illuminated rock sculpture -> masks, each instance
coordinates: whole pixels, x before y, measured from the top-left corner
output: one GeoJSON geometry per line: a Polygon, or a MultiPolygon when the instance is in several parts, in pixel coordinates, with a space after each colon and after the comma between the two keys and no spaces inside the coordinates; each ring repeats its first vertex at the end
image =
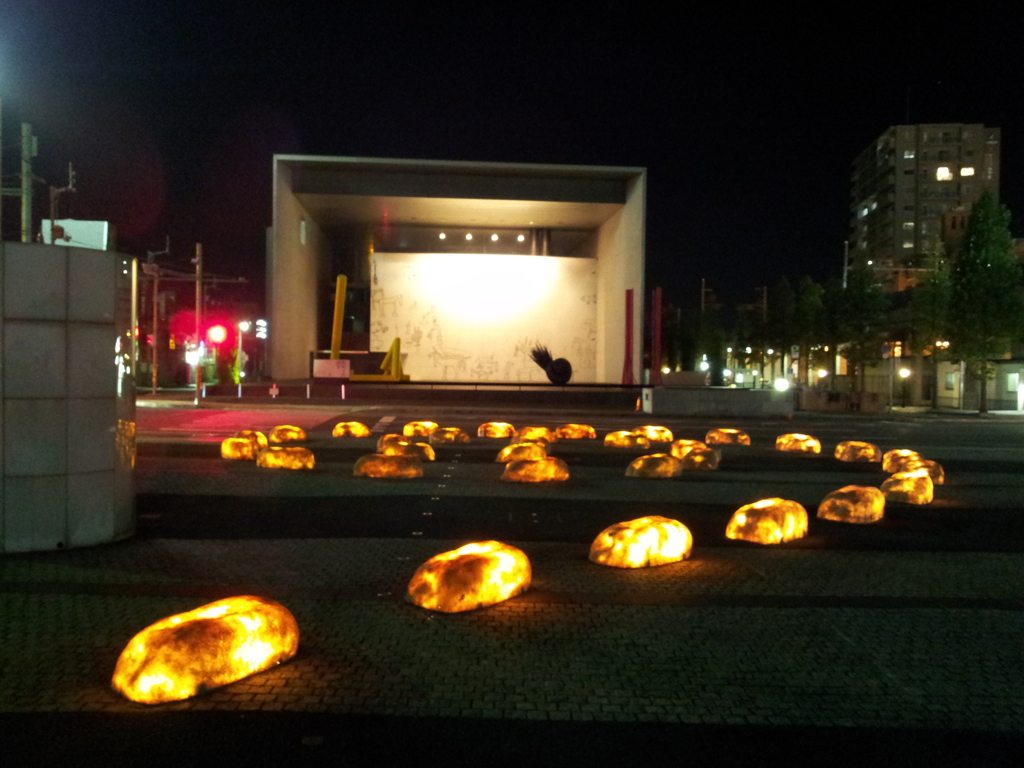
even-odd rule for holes
{"type": "Polygon", "coordinates": [[[720,462],[720,454],[718,450],[711,448],[707,446],[691,448],[680,460],[683,471],[692,470],[717,470],[720,462]]]}
{"type": "Polygon", "coordinates": [[[533,460],[547,458],[546,442],[542,441],[537,442],[516,443],[506,446],[499,452],[496,458],[495,462],[508,463],[514,461],[533,460]]]}
{"type": "Polygon", "coordinates": [[[371,436],[371,431],[365,424],[355,421],[341,422],[336,424],[332,430],[332,437],[351,437],[362,438],[371,436]]]}
{"type": "Polygon", "coordinates": [[[880,462],[882,459],[882,453],[878,446],[869,442],[859,441],[843,441],[836,446],[834,454],[835,458],[841,461],[848,462],[880,462]]]}
{"type": "Polygon", "coordinates": [[[730,428],[716,428],[708,431],[704,442],[708,445],[738,445],[747,446],[751,445],[750,437],[742,430],[730,428]]]}
{"type": "Polygon", "coordinates": [[[406,437],[429,437],[432,432],[436,430],[438,426],[435,422],[429,421],[413,421],[404,425],[402,434],[406,437]]]}
{"type": "Polygon", "coordinates": [[[526,426],[517,431],[512,437],[513,441],[520,442],[528,440],[542,439],[549,443],[555,442],[558,438],[553,431],[547,427],[533,426],[526,426]]]}
{"type": "Polygon", "coordinates": [[[267,436],[261,431],[245,429],[235,433],[234,437],[248,439],[253,443],[256,451],[269,447],[269,442],[267,436]]]}
{"type": "Polygon", "coordinates": [[[304,430],[300,427],[289,425],[280,425],[273,428],[268,437],[270,443],[279,443],[292,441],[305,440],[307,436],[304,430]]]}
{"type": "Polygon", "coordinates": [[[531,565],[526,555],[520,549],[495,541],[484,541],[465,545],[457,549],[434,556],[419,567],[410,581],[407,590],[407,601],[424,608],[449,613],[468,611],[502,602],[523,592],[529,588],[532,576],[531,565]]]}
{"type": "Polygon", "coordinates": [[[672,431],[663,426],[651,425],[645,425],[632,430],[634,434],[641,435],[651,442],[672,442],[674,438],[672,431]]]}
{"type": "Polygon", "coordinates": [[[604,444],[607,447],[624,448],[636,448],[645,450],[650,448],[650,441],[642,435],[635,434],[631,431],[614,431],[607,434],[604,439],[604,444]]]}
{"type": "Polygon", "coordinates": [[[434,445],[455,444],[462,444],[470,442],[470,436],[459,428],[455,427],[440,427],[431,432],[429,439],[430,443],[434,445]]]}
{"type": "Polygon", "coordinates": [[[921,458],[915,459],[911,458],[904,462],[902,466],[902,471],[911,471],[919,469],[925,469],[928,473],[932,481],[933,485],[940,485],[944,484],[944,469],[937,461],[921,458]]]}
{"type": "Polygon", "coordinates": [[[692,535],[685,525],[676,520],[658,516],[650,516],[616,524],[605,529],[593,540],[588,559],[599,564],[622,568],[637,568],[662,565],[683,560],[690,556],[692,547],[692,535]]]}
{"type": "Polygon", "coordinates": [[[884,516],[885,496],[879,488],[850,485],[828,494],[819,505],[816,517],[838,522],[859,523],[875,523],[884,516]]]}
{"type": "Polygon", "coordinates": [[[916,470],[895,472],[881,484],[881,490],[887,501],[900,502],[917,505],[925,505],[932,502],[934,490],[933,483],[927,469],[921,468],[916,470]]]}
{"type": "Polygon", "coordinates": [[[504,471],[500,479],[515,482],[531,482],[564,481],[568,480],[570,475],[566,463],[560,459],[553,457],[546,457],[541,459],[519,460],[507,463],[504,471]]]}
{"type": "Polygon", "coordinates": [[[677,439],[671,444],[670,453],[675,457],[681,459],[690,451],[697,448],[708,448],[706,444],[700,441],[684,439],[677,439]]]}
{"type": "Polygon", "coordinates": [[[624,473],[628,477],[651,478],[667,478],[678,477],[682,471],[682,461],[668,454],[658,453],[638,457],[631,462],[624,473]]]}
{"type": "Polygon", "coordinates": [[[276,665],[294,656],[299,645],[299,629],[294,617],[285,607],[273,601],[253,596],[238,596],[217,601],[190,611],[165,618],[144,629],[132,638],[118,658],[111,682],[112,687],[132,701],[151,704],[182,700],[241,679],[276,665]]]}
{"type": "Polygon", "coordinates": [[[275,445],[259,451],[256,456],[256,465],[261,468],[282,469],[315,469],[315,458],[313,452],[306,448],[297,446],[279,446],[275,445]]]}
{"type": "Polygon", "coordinates": [[[510,438],[515,433],[515,429],[512,424],[505,422],[487,422],[479,426],[477,432],[477,437],[488,438],[510,438]]]}
{"type": "Polygon", "coordinates": [[[433,447],[427,443],[421,442],[413,442],[409,440],[391,441],[381,447],[378,447],[378,453],[387,456],[411,456],[416,457],[423,461],[433,461],[437,458],[433,447]]]}
{"type": "Polygon", "coordinates": [[[592,426],[581,424],[570,423],[559,426],[555,431],[555,435],[557,439],[596,439],[596,431],[592,426]]]}
{"type": "Polygon", "coordinates": [[[741,507],[735,512],[727,525],[725,534],[727,538],[749,541],[762,544],[778,544],[806,536],[808,526],[808,518],[805,508],[797,502],[778,498],[767,498],[741,507]]]}
{"type": "Polygon", "coordinates": [[[359,458],[354,464],[353,475],[371,478],[386,478],[413,479],[422,477],[423,473],[422,462],[418,457],[409,455],[385,455],[377,453],[365,455],[359,458]]]}
{"type": "Polygon", "coordinates": [[[912,460],[921,460],[922,458],[917,452],[907,449],[895,449],[886,452],[882,458],[882,470],[890,474],[903,471],[905,463],[912,460]]]}
{"type": "Polygon", "coordinates": [[[221,457],[226,459],[241,460],[255,460],[257,454],[260,449],[256,447],[255,442],[246,438],[234,437],[225,438],[221,443],[221,457]]]}
{"type": "Polygon", "coordinates": [[[806,434],[796,433],[787,433],[777,437],[775,446],[777,450],[791,452],[798,452],[818,454],[821,452],[821,443],[815,438],[806,434]]]}

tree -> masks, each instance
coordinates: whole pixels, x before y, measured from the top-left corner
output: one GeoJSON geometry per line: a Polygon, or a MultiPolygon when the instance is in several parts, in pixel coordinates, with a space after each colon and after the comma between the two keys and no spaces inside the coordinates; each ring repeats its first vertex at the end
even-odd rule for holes
{"type": "Polygon", "coordinates": [[[888,301],[874,273],[866,264],[857,263],[848,271],[846,284],[842,289],[837,308],[838,316],[835,320],[840,336],[846,344],[842,351],[843,355],[859,374],[855,382],[855,390],[863,393],[865,382],[865,368],[881,359],[883,335],[887,320],[888,301]]]}
{"type": "Polygon", "coordinates": [[[935,342],[947,339],[950,327],[951,277],[949,262],[945,258],[940,245],[935,252],[928,257],[925,276],[913,290],[910,302],[911,322],[915,349],[930,356],[932,371],[930,395],[933,409],[937,408],[938,387],[937,382],[937,365],[942,349],[935,342]]]}
{"type": "MultiPolygon", "coordinates": [[[[795,314],[796,310],[796,296],[788,279],[783,277],[769,294],[768,299],[768,321],[767,326],[769,342],[774,345],[784,366],[785,354],[788,353],[796,338],[795,314]]],[[[773,378],[775,374],[774,367],[774,356],[769,356],[773,378]]]]}
{"type": "Polygon", "coordinates": [[[806,383],[808,368],[811,362],[811,349],[814,345],[822,343],[824,337],[825,323],[824,289],[806,275],[799,283],[793,318],[796,341],[800,348],[798,367],[798,375],[801,383],[806,383]]]}
{"type": "Polygon", "coordinates": [[[952,353],[966,364],[967,371],[980,382],[979,412],[987,413],[987,381],[995,375],[991,359],[1007,351],[1012,341],[1019,336],[1023,310],[1020,290],[1021,274],[1020,266],[1012,250],[1012,238],[1009,231],[1010,214],[990,190],[985,190],[973,205],[961,245],[953,266],[951,278],[951,297],[955,320],[948,329],[952,353]]]}

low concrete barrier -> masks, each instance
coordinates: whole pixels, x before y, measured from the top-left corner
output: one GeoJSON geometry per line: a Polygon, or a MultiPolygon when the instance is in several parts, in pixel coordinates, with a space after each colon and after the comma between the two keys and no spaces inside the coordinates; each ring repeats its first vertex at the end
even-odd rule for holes
{"type": "Polygon", "coordinates": [[[794,394],[790,392],[779,392],[772,389],[749,389],[718,387],[644,387],[642,394],[642,407],[644,412],[656,415],[743,417],[790,417],[794,410],[794,394]]]}

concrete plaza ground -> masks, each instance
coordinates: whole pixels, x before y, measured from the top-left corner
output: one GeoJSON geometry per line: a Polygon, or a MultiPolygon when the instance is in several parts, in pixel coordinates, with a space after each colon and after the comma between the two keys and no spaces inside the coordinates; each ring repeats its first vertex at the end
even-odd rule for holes
{"type": "MultiPolygon", "coordinates": [[[[424,487],[405,491],[434,504],[414,508],[424,530],[386,537],[260,537],[261,512],[254,509],[245,538],[154,535],[164,513],[147,511],[146,503],[169,493],[190,511],[189,521],[217,518],[225,497],[277,497],[276,518],[327,497],[338,501],[334,515],[387,516],[396,486],[359,486],[360,505],[345,509],[354,482],[341,471],[292,476],[262,491],[254,474],[203,457],[202,442],[237,426],[226,416],[193,411],[175,439],[199,447],[195,457],[139,459],[140,537],[118,544],[74,551],[7,556],[0,560],[0,722],[22,762],[42,764],[98,743],[126,764],[147,744],[204,742],[259,756],[354,757],[356,745],[397,762],[424,737],[436,754],[462,754],[460,745],[503,744],[546,761],[645,762],[656,754],[684,758],[690,747],[710,757],[764,756],[762,752],[854,762],[898,756],[906,764],[1019,764],[1024,724],[1024,556],[1015,542],[957,543],[954,529],[939,551],[890,545],[901,529],[853,548],[829,547],[837,525],[812,521],[812,545],[769,548],[698,536],[692,560],[659,568],[629,571],[593,566],[579,537],[532,535],[511,541],[530,555],[535,581],[527,594],[484,610],[452,616],[424,611],[403,601],[405,585],[419,563],[466,540],[430,533],[431,518],[444,516],[445,499],[477,500],[483,516],[502,492],[481,475],[494,467],[441,455],[424,487]],[[154,708],[130,703],[108,687],[114,662],[130,635],[159,618],[233,593],[271,596],[294,612],[303,634],[298,657],[279,667],[189,701],[154,708]],[[625,752],[622,739],[640,742],[625,752]]],[[[835,468],[806,462],[781,468],[767,455],[733,474],[724,471],[712,481],[648,486],[662,505],[678,504],[679,518],[701,531],[723,526],[735,495],[779,486],[810,499],[845,476],[835,468]],[[709,507],[687,511],[702,498],[709,507]]],[[[954,515],[1015,514],[1019,442],[980,450],[978,463],[964,463],[939,493],[938,527],[954,515]]],[[[648,485],[624,482],[593,450],[574,457],[584,481],[564,490],[560,514],[598,523],[604,496],[624,504],[648,485]]],[[[821,432],[898,431],[906,426],[851,421],[819,423],[821,432]]],[[[638,422],[639,414],[594,414],[603,426],[638,422]]],[[[506,493],[529,509],[531,490],[511,486],[506,493]]],[[[756,424],[765,434],[790,430],[791,424],[756,424]]],[[[504,765],[507,753],[479,759],[504,765]]],[[[308,421],[323,425],[323,413],[311,411],[308,421]]],[[[517,529],[530,530],[529,511],[517,529]]]]}

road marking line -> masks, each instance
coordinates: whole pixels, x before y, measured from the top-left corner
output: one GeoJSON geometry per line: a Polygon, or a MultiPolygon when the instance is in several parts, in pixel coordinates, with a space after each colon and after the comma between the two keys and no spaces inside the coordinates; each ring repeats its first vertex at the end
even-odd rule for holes
{"type": "Polygon", "coordinates": [[[383,417],[371,428],[371,432],[385,432],[386,430],[395,419],[396,417],[392,415],[383,417]]]}

